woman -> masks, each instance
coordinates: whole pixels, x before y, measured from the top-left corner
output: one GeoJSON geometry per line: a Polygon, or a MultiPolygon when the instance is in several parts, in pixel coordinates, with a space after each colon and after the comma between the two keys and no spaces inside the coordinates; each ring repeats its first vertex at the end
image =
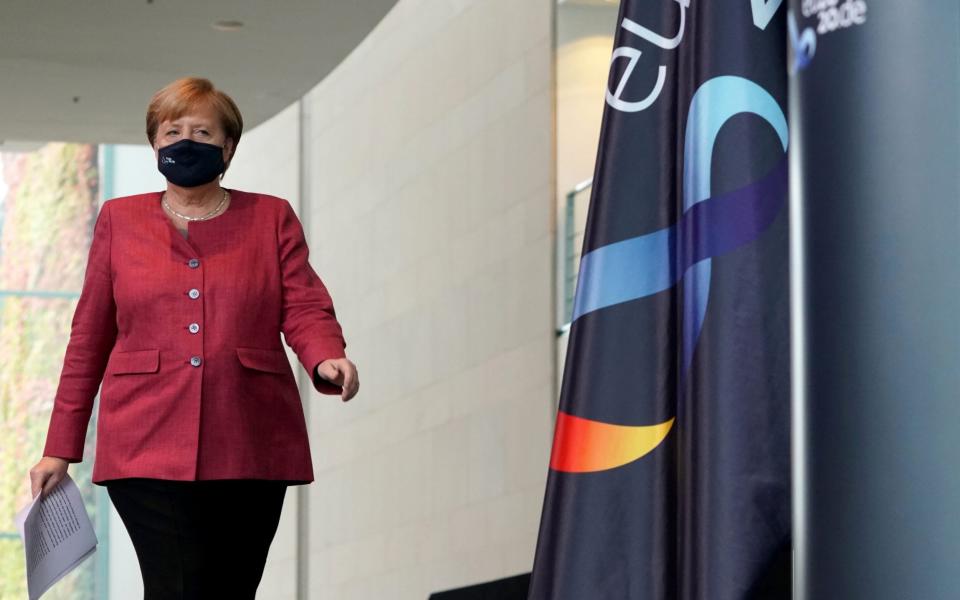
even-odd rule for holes
{"type": "Polygon", "coordinates": [[[254,598],[278,521],[286,486],[313,482],[312,464],[299,391],[281,342],[281,333],[311,377],[314,389],[349,400],[359,391],[357,369],[344,353],[345,343],[327,290],[309,263],[302,226],[286,199],[221,187],[220,183],[242,134],[242,119],[234,101],[203,78],[182,78],[157,91],[148,107],[145,130],[167,184],[165,191],[115,198],[105,203],[97,218],[81,295],[74,316],[42,459],[30,471],[33,494],[47,494],[64,478],[69,463],[80,462],[93,400],[101,383],[93,483],[104,486],[130,534],[143,576],[146,599],[254,598]]]}

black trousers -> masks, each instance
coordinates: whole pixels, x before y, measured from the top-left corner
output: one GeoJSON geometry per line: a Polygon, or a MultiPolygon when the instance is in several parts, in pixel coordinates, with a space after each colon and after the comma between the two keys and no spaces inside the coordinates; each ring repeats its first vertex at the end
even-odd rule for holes
{"type": "Polygon", "coordinates": [[[236,600],[254,600],[269,549],[277,528],[288,482],[281,481],[243,479],[225,480],[179,481],[144,478],[125,478],[103,482],[113,503],[130,536],[137,555],[144,583],[144,600],[191,600],[221,598],[236,600]]]}

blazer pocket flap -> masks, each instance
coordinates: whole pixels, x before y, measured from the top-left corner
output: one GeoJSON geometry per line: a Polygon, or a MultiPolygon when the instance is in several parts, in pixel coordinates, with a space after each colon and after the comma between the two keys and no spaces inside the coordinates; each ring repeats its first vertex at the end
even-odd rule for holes
{"type": "Polygon", "coordinates": [[[279,350],[242,347],[237,347],[236,349],[239,360],[245,366],[252,369],[283,374],[287,373],[290,367],[285,351],[279,350]]]}
{"type": "Polygon", "coordinates": [[[116,374],[127,373],[148,373],[157,372],[159,365],[159,350],[157,349],[116,352],[111,357],[111,365],[112,373],[116,374]]]}

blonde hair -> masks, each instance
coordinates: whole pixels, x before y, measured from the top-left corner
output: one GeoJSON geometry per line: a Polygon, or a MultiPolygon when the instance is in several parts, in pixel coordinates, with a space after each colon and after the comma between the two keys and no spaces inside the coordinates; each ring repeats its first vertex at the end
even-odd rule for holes
{"type": "Polygon", "coordinates": [[[198,107],[211,108],[219,115],[221,125],[227,137],[233,139],[233,147],[225,167],[228,167],[239,143],[243,128],[242,116],[235,102],[225,93],[215,88],[210,80],[197,77],[183,77],[168,84],[154,94],[148,106],[146,117],[146,134],[151,146],[154,145],[159,124],[167,120],[174,120],[198,107]]]}

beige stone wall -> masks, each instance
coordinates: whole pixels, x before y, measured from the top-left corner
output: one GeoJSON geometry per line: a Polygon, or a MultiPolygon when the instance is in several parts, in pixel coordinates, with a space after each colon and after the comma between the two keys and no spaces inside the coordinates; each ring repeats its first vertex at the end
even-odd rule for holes
{"type": "Polygon", "coordinates": [[[359,365],[362,384],[359,396],[346,406],[335,396],[308,397],[316,482],[309,487],[309,599],[425,599],[431,592],[525,572],[531,568],[547,468],[555,402],[554,236],[555,176],[553,123],[552,0],[402,0],[339,67],[306,96],[304,129],[310,205],[303,211],[311,247],[311,262],[328,285],[347,335],[349,356],[359,365]]]}

